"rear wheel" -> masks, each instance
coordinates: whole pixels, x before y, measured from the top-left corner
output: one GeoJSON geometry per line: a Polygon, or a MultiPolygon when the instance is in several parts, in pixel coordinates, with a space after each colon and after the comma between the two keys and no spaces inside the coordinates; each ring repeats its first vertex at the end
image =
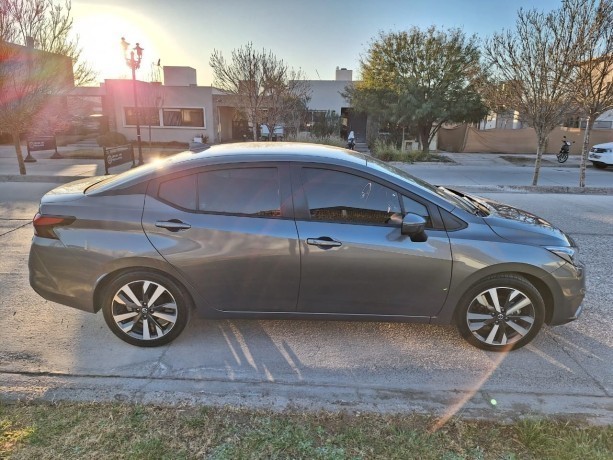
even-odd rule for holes
{"type": "Polygon", "coordinates": [[[540,293],[530,282],[521,276],[511,275],[496,275],[485,279],[473,286],[465,295],[456,312],[456,323],[459,331],[463,338],[476,347],[490,351],[505,351],[522,347],[530,342],[536,335],[543,324],[545,312],[544,302],[540,293]]]}
{"type": "Polygon", "coordinates": [[[181,333],[188,321],[190,306],[189,296],[182,287],[172,280],[155,272],[143,271],[122,274],[114,279],[107,288],[103,300],[103,314],[106,322],[113,333],[121,339],[130,344],[145,347],[152,347],[166,344],[172,341],[181,333]]]}

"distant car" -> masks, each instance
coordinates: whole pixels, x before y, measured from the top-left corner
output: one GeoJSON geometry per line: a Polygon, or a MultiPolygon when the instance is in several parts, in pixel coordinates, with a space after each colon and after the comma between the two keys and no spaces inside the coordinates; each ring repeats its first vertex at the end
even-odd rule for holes
{"type": "Polygon", "coordinates": [[[184,328],[192,309],[207,317],[399,321],[446,324],[454,322],[463,338],[484,350],[502,351],[524,346],[534,338],[544,322],[556,326],[578,318],[585,291],[584,269],[577,259],[577,246],[569,236],[539,217],[516,208],[427,183],[372,157],[340,148],[294,143],[240,143],[216,145],[201,153],[187,152],[113,176],[93,177],[61,186],[44,195],[33,221],[34,231],[29,261],[31,286],[44,298],[89,312],[101,311],[112,332],[131,345],[148,346],[164,345],[177,337],[184,328]]]}
{"type": "Polygon", "coordinates": [[[593,163],[594,167],[602,169],[613,165],[613,141],[608,143],[598,144],[593,146],[590,150],[588,155],[588,159],[593,163]]]}

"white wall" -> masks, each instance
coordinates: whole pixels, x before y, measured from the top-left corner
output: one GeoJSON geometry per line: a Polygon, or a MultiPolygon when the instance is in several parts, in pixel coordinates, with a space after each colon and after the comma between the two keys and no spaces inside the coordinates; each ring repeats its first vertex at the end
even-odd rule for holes
{"type": "Polygon", "coordinates": [[[340,116],[342,106],[343,107],[349,107],[350,105],[348,101],[342,97],[340,93],[345,91],[345,88],[353,83],[346,81],[319,80],[310,80],[309,84],[311,88],[311,99],[308,104],[308,108],[311,110],[334,110],[340,116]]]}

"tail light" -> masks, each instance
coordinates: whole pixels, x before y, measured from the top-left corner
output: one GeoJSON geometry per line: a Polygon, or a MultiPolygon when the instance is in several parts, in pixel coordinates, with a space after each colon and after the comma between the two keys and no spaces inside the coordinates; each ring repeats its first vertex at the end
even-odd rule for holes
{"type": "Polygon", "coordinates": [[[71,224],[76,220],[75,217],[65,216],[49,216],[38,213],[33,218],[34,233],[35,235],[43,238],[58,239],[58,237],[55,233],[55,228],[63,226],[67,226],[71,224]]]}

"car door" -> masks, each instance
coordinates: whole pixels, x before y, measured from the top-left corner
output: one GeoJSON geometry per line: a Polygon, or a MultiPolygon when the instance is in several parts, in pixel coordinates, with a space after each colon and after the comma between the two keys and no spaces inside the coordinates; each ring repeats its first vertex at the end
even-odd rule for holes
{"type": "Polygon", "coordinates": [[[428,317],[437,313],[445,301],[451,277],[451,254],[449,238],[444,230],[433,226],[428,205],[357,171],[303,165],[294,169],[292,174],[296,220],[300,243],[302,275],[298,303],[298,311],[317,313],[419,316],[428,317]],[[402,234],[397,219],[389,219],[393,214],[411,212],[423,215],[427,221],[427,241],[417,242],[402,234]]]}
{"type": "Polygon", "coordinates": [[[214,167],[202,171],[154,181],[149,185],[143,215],[143,228],[154,246],[167,261],[176,267],[198,291],[207,306],[224,311],[295,311],[299,285],[300,257],[297,245],[297,232],[293,218],[287,165],[259,165],[214,167]]]}

